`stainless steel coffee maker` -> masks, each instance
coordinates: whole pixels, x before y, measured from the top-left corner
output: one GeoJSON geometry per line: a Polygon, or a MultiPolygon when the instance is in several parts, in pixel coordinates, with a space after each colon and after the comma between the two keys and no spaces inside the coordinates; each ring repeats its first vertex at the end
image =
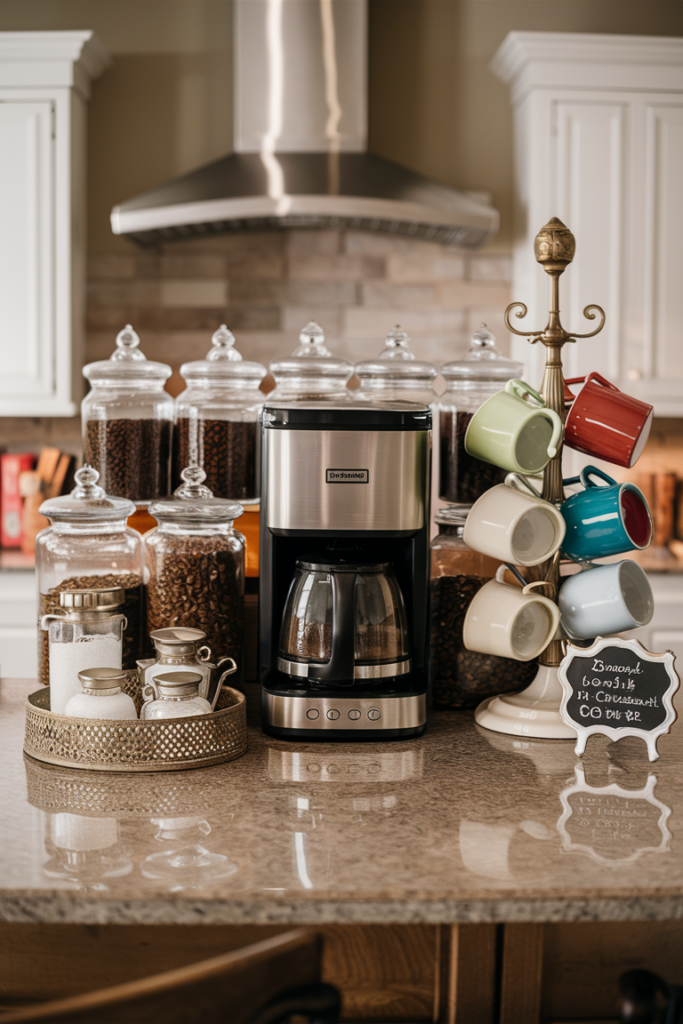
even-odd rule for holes
{"type": "Polygon", "coordinates": [[[427,687],[429,510],[431,462],[431,414],[429,408],[403,401],[370,406],[352,402],[321,405],[294,403],[266,404],[263,415],[263,485],[262,489],[259,618],[259,675],[262,687],[262,716],[264,731],[277,737],[307,739],[391,739],[419,735],[426,725],[427,687]]]}

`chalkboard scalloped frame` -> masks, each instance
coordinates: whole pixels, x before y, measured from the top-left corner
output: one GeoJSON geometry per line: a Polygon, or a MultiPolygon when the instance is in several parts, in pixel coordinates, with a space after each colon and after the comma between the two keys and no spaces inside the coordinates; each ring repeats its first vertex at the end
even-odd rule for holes
{"type": "Polygon", "coordinates": [[[577,732],[576,754],[580,756],[585,752],[587,740],[590,735],[597,734],[605,735],[615,741],[627,736],[635,736],[644,740],[647,746],[649,761],[656,761],[659,757],[657,743],[660,736],[668,733],[677,716],[671,698],[678,688],[680,681],[674,666],[675,657],[671,651],[655,654],[649,651],[635,638],[627,639],[612,637],[597,637],[590,648],[579,648],[568,642],[567,652],[558,669],[558,675],[563,692],[560,708],[560,714],[563,720],[577,732]],[[573,694],[573,688],[567,677],[567,670],[572,661],[576,658],[594,657],[608,647],[619,647],[633,651],[640,659],[663,665],[671,681],[671,685],[662,696],[662,703],[666,711],[665,720],[655,729],[650,731],[629,726],[621,727],[613,727],[601,724],[584,727],[578,724],[567,712],[567,705],[573,694]]]}

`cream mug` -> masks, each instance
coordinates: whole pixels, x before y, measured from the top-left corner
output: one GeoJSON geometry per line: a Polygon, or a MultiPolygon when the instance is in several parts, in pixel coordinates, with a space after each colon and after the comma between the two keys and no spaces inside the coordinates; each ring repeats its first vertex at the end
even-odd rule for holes
{"type": "Polygon", "coordinates": [[[503,561],[523,566],[535,566],[552,557],[562,544],[566,530],[565,520],[557,508],[542,498],[529,481],[517,474],[510,473],[504,482],[489,489],[475,502],[466,519],[463,537],[466,544],[475,551],[503,561]],[[528,489],[528,494],[520,490],[522,486],[528,489]]]}
{"type": "Polygon", "coordinates": [[[465,647],[472,651],[500,656],[522,661],[529,661],[537,657],[553,638],[559,625],[560,615],[557,605],[546,597],[532,593],[534,588],[548,585],[542,581],[531,582],[522,588],[504,583],[502,578],[507,566],[503,565],[498,568],[495,579],[487,582],[475,595],[470,604],[464,621],[463,638],[465,647]]]}
{"type": "Polygon", "coordinates": [[[557,453],[562,441],[563,431],[562,419],[556,412],[548,408],[540,394],[523,381],[513,378],[505,384],[505,388],[492,396],[473,414],[465,438],[465,449],[470,455],[509,471],[525,474],[539,473],[557,453]]]}

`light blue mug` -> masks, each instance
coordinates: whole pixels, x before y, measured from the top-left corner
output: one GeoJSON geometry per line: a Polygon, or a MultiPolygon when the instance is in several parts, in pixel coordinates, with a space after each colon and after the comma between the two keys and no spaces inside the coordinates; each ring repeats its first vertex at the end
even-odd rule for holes
{"type": "Polygon", "coordinates": [[[564,553],[576,561],[584,561],[647,548],[651,542],[653,529],[650,511],[642,491],[632,483],[619,483],[596,467],[588,465],[584,468],[578,477],[563,480],[563,485],[581,483],[585,490],[568,498],[559,508],[566,524],[566,532],[562,546],[564,553]],[[595,477],[605,481],[606,487],[595,482],[595,477]]]}

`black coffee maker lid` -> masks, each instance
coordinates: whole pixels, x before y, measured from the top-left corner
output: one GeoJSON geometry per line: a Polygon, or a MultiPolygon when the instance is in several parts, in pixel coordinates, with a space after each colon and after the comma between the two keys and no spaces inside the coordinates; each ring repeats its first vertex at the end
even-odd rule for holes
{"type": "Polygon", "coordinates": [[[296,568],[308,571],[320,572],[337,573],[345,572],[362,574],[379,573],[384,573],[390,570],[391,566],[389,562],[365,564],[340,561],[336,562],[314,562],[302,560],[297,560],[295,564],[296,568]]]}

